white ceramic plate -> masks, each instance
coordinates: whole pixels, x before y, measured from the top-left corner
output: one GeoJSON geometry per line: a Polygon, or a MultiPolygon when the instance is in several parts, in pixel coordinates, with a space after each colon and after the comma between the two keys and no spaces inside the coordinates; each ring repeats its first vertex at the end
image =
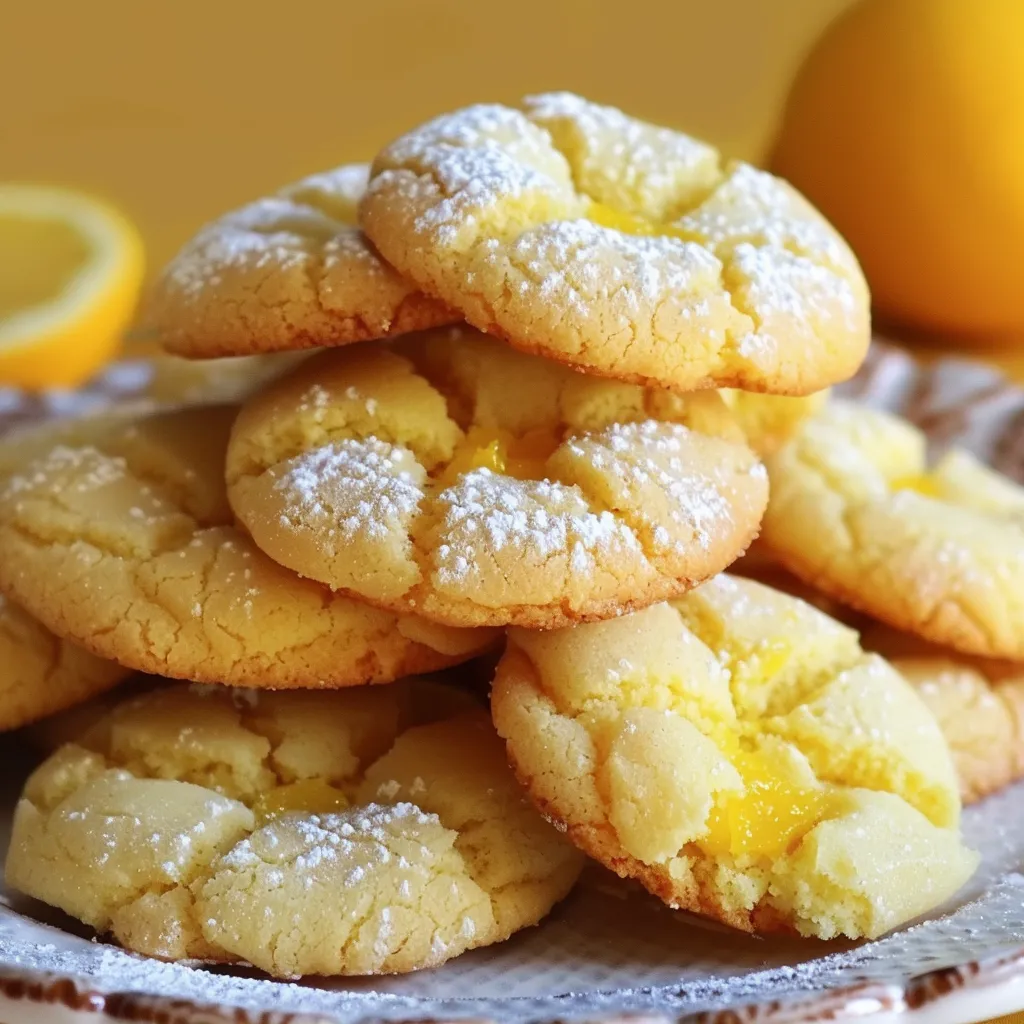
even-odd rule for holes
{"type": "MultiPolygon", "coordinates": [[[[1024,1008],[1024,877],[1016,873],[1024,864],[1024,787],[1022,783],[965,812],[964,833],[984,857],[980,870],[958,897],[920,923],[875,942],[859,944],[752,938],[709,926],[668,910],[641,891],[595,868],[546,922],[502,945],[470,953],[438,969],[400,978],[280,983],[245,970],[161,964],[90,939],[67,918],[0,889],[0,1020],[8,1024],[111,1020],[276,1024],[317,1022],[497,1020],[522,1023],[564,1020],[609,1021],[638,1016],[653,1024],[700,1016],[702,1022],[855,1020],[883,1024],[911,1012],[914,1023],[959,1024],[1024,1008]]],[[[937,446],[956,440],[1019,480],[1024,478],[1024,393],[983,365],[947,361],[922,369],[898,352],[878,345],[863,373],[845,390],[863,401],[900,409],[926,427],[937,446]]],[[[19,782],[32,763],[7,738],[4,759],[6,793],[0,800],[0,845],[19,782]]]]}

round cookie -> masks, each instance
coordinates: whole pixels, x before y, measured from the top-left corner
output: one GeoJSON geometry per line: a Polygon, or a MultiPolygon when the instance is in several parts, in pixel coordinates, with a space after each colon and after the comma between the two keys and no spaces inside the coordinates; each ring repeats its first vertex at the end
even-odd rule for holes
{"type": "MultiPolygon", "coordinates": [[[[51,391],[32,396],[12,389],[4,410],[4,425],[8,427],[0,441],[0,476],[7,476],[33,459],[44,457],[59,444],[86,444],[91,437],[101,437],[140,414],[159,405],[237,399],[284,370],[294,357],[266,356],[193,363],[170,355],[111,364],[81,391],[51,391]]],[[[0,730],[12,729],[75,706],[117,685],[131,674],[131,669],[98,657],[51,632],[15,602],[0,597],[0,648],[7,671],[0,685],[0,730]]]]}
{"type": "Polygon", "coordinates": [[[336,687],[391,680],[411,672],[431,670],[472,657],[493,643],[494,633],[453,630],[413,617],[398,617],[331,593],[318,584],[300,579],[262,554],[234,524],[224,487],[224,454],[235,408],[209,405],[125,420],[116,417],[106,433],[94,423],[83,443],[59,446],[9,479],[0,491],[0,587],[47,628],[129,668],[181,678],[264,687],[336,687]]]}
{"type": "Polygon", "coordinates": [[[805,603],[748,580],[722,575],[679,599],[616,620],[543,633],[513,629],[492,690],[492,714],[517,774],[540,810],[583,850],[624,877],[634,877],[665,902],[748,931],[796,933],[823,938],[877,936],[943,902],[971,875],[978,858],[963,847],[957,828],[960,804],[952,761],[935,721],[913,689],[880,657],[863,653],[853,632],[805,603]]]}
{"type": "Polygon", "coordinates": [[[368,166],[356,163],[311,176],[228,214],[202,228],[167,266],[154,287],[144,315],[145,331],[170,351],[193,358],[240,355],[344,344],[393,335],[457,320],[459,316],[419,292],[383,261],[356,226],[356,205],[367,184],[368,166]]]}
{"type": "Polygon", "coordinates": [[[962,451],[952,450],[929,468],[924,433],[895,415],[835,401],[805,425],[796,438],[768,458],[772,494],[762,533],[763,542],[787,569],[816,588],[892,626],[967,653],[1011,659],[1024,659],[1024,490],[962,451]]]}
{"type": "MultiPolygon", "coordinates": [[[[75,706],[116,686],[131,674],[130,670],[114,662],[97,657],[77,645],[54,634],[17,603],[0,595],[0,655],[6,670],[0,682],[0,731],[16,728],[75,706]]],[[[15,428],[6,432],[0,441],[0,478],[5,478],[22,466],[70,438],[102,434],[120,421],[120,414],[109,411],[77,420],[55,419],[15,428]]],[[[123,417],[131,415],[127,402],[123,417]]]]}
{"type": "Polygon", "coordinates": [[[76,705],[115,686],[130,675],[130,671],[113,662],[96,657],[78,646],[56,636],[14,602],[0,596],[0,657],[5,668],[0,680],[0,731],[16,728],[76,705]]]}
{"type": "Polygon", "coordinates": [[[1024,667],[1017,663],[961,655],[885,626],[873,624],[861,631],[864,648],[882,653],[915,688],[936,719],[951,750],[960,783],[961,798],[970,804],[1024,777],[1024,667]]]}
{"type": "Polygon", "coordinates": [[[550,361],[524,355],[466,327],[420,333],[392,343],[323,353],[246,403],[234,426],[226,464],[231,507],[262,550],[287,567],[373,604],[456,626],[520,624],[542,628],[620,613],[680,592],[727,566],[755,536],[767,495],[763,468],[743,441],[741,432],[716,392],[684,396],[581,375],[550,361]]]}
{"type": "Polygon", "coordinates": [[[379,154],[359,213],[362,227],[387,260],[426,291],[462,312],[470,323],[519,347],[600,375],[683,391],[722,386],[793,395],[806,395],[852,376],[866,353],[870,333],[868,290],[855,258],[837,232],[789,184],[741,162],[723,164],[717,151],[700,141],[563,92],[526,98],[519,109],[482,104],[437,118],[392,143],[379,154]]]}
{"type": "Polygon", "coordinates": [[[1018,663],[963,655],[878,623],[823,594],[769,559],[760,543],[755,543],[750,552],[729,569],[805,601],[859,632],[864,649],[884,656],[912,685],[936,719],[952,754],[963,803],[972,803],[1024,777],[1024,671],[1018,663]]]}
{"type": "Polygon", "coordinates": [[[7,884],[69,913],[136,952],[171,960],[244,961],[278,977],[398,973],[436,966],[467,950],[500,941],[537,922],[572,888],[584,858],[534,811],[513,778],[486,712],[457,690],[426,680],[410,680],[390,686],[330,693],[165,689],[122,704],[80,741],[57,750],[29,779],[16,812],[6,870],[7,884]]]}

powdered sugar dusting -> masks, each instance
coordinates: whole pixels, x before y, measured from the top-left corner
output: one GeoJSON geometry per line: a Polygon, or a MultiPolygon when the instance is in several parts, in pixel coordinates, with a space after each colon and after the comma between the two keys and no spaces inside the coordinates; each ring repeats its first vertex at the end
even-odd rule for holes
{"type": "Polygon", "coordinates": [[[408,450],[371,437],[366,439],[345,439],[312,450],[296,458],[275,482],[275,489],[284,493],[287,501],[284,526],[296,521],[305,525],[326,523],[330,529],[338,531],[338,541],[347,541],[359,536],[380,539],[396,529],[405,532],[410,517],[414,515],[424,497],[422,482],[424,473],[408,450]]]}
{"type": "Polygon", "coordinates": [[[593,103],[569,92],[554,92],[525,98],[523,106],[530,119],[550,130],[557,145],[568,141],[561,129],[566,125],[571,126],[576,175],[601,194],[594,196],[604,202],[614,201],[629,209],[635,208],[639,199],[646,214],[659,218],[668,216],[701,195],[706,186],[718,176],[718,154],[714,148],[684,133],[640,121],[613,107],[593,103]]]}
{"type": "Polygon", "coordinates": [[[571,557],[574,571],[592,575],[601,563],[613,562],[625,552],[638,553],[639,543],[629,527],[609,512],[592,512],[578,489],[555,482],[514,480],[481,468],[463,476],[457,484],[442,491],[438,498],[444,510],[443,541],[435,552],[436,579],[443,587],[465,581],[479,571],[481,561],[509,549],[540,563],[558,555],[571,557]]]}
{"type": "Polygon", "coordinates": [[[390,144],[378,159],[383,167],[402,165],[424,161],[433,164],[438,157],[443,164],[445,153],[455,150],[466,151],[491,148],[506,151],[515,156],[516,161],[535,166],[549,160],[550,142],[547,133],[531,124],[525,115],[512,108],[497,104],[476,104],[455,112],[439,116],[390,144]]]}
{"type": "Polygon", "coordinates": [[[64,445],[54,447],[44,460],[29,465],[23,473],[15,474],[6,481],[0,495],[0,499],[6,500],[25,492],[33,492],[43,488],[64,489],[62,475],[70,472],[75,474],[74,490],[81,493],[97,490],[123,479],[127,471],[127,464],[123,458],[105,456],[93,447],[72,448],[64,445]]]}
{"type": "Polygon", "coordinates": [[[701,204],[676,221],[675,226],[702,238],[723,258],[737,244],[743,242],[802,255],[846,273],[857,273],[856,263],[844,242],[818,213],[785,181],[745,163],[739,162],[730,167],[728,175],[701,204]]]}
{"type": "MultiPolygon", "coordinates": [[[[652,538],[655,548],[682,554],[692,551],[694,544],[707,551],[714,539],[727,535],[734,529],[733,493],[735,468],[700,460],[700,438],[680,424],[646,421],[641,423],[617,424],[598,434],[575,440],[569,444],[574,454],[598,468],[620,486],[621,504],[630,508],[630,517],[653,524],[652,538]]],[[[755,462],[754,468],[763,474],[763,466],[755,462]]]]}
{"type": "Polygon", "coordinates": [[[356,225],[356,206],[367,184],[368,166],[356,163],[311,176],[283,188],[277,195],[259,199],[204,226],[167,267],[162,284],[185,302],[197,303],[210,291],[222,288],[226,274],[271,270],[279,274],[302,269],[313,257],[314,250],[322,248],[334,263],[350,254],[364,263],[380,264],[356,225]]]}
{"type": "Polygon", "coordinates": [[[722,168],[715,149],[683,134],[649,124],[566,92],[526,98],[523,111],[492,105],[467,108],[412,131],[382,153],[364,207],[369,231],[390,225],[377,239],[391,258],[415,277],[424,260],[441,295],[485,330],[492,324],[522,347],[618,376],[654,380],[683,390],[704,386],[710,380],[762,382],[768,376],[782,392],[804,393],[825,387],[852,371],[868,340],[868,294],[854,256],[829,224],[788,184],[741,162],[722,168]],[[419,243],[391,248],[393,238],[408,232],[419,243]]]}
{"type": "MultiPolygon", "coordinates": [[[[834,336],[838,331],[855,331],[861,311],[861,304],[851,282],[845,277],[805,257],[788,251],[742,243],[732,253],[731,268],[736,277],[735,292],[737,300],[757,324],[757,332],[740,339],[739,352],[744,358],[768,371],[778,365],[780,355],[793,335],[792,324],[797,323],[810,339],[803,356],[812,361],[823,337],[834,336]]],[[[795,350],[789,359],[798,359],[800,353],[795,350]]]]}
{"type": "Polygon", "coordinates": [[[433,120],[391,144],[378,158],[380,170],[371,181],[368,193],[412,200],[421,210],[414,228],[443,246],[455,244],[466,230],[473,231],[503,204],[531,193],[557,196],[568,208],[581,209],[565,159],[551,145],[547,133],[531,123],[521,112],[499,105],[480,104],[433,120]],[[425,176],[395,168],[430,168],[425,176]]]}
{"type": "MultiPolygon", "coordinates": [[[[546,223],[522,234],[509,245],[492,238],[481,246],[484,262],[500,271],[512,267],[521,274],[522,288],[536,294],[542,302],[564,305],[582,323],[592,318],[600,308],[613,318],[610,330],[633,332],[632,324],[649,322],[666,296],[681,304],[690,303],[685,319],[705,317],[711,310],[702,297],[712,292],[720,277],[722,264],[703,246],[668,237],[628,235],[583,219],[546,223]]],[[[720,344],[724,340],[720,330],[708,323],[708,336],[720,344]]]]}
{"type": "Polygon", "coordinates": [[[332,201],[331,208],[335,218],[347,223],[354,223],[352,213],[365,191],[369,177],[369,165],[365,163],[356,163],[341,166],[330,171],[313,174],[281,189],[279,195],[323,210],[332,201]]]}

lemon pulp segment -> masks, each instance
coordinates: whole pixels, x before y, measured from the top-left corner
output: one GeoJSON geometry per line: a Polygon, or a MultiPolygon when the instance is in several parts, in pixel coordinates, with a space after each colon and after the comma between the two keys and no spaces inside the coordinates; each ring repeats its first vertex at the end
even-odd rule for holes
{"type": "Polygon", "coordinates": [[[3,268],[0,278],[0,321],[19,311],[46,303],[58,297],[67,287],[86,262],[90,254],[90,247],[76,226],[60,219],[29,218],[13,212],[0,212],[0,264],[3,268]]]}

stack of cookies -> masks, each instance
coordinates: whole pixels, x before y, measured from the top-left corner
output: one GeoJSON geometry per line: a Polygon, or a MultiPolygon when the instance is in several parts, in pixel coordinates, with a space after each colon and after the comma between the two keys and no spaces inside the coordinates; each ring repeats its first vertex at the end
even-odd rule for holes
{"type": "MultiPolygon", "coordinates": [[[[176,679],[86,717],[29,779],[17,810],[6,876],[13,887],[59,907],[131,949],[161,958],[250,963],[276,976],[386,973],[428,967],[537,923],[572,887],[588,855],[674,906],[753,932],[872,938],[936,906],[962,886],[977,862],[959,836],[960,799],[1008,781],[1019,765],[958,779],[950,745],[958,726],[934,714],[941,673],[883,659],[883,630],[825,614],[827,600],[970,655],[1021,659],[1024,492],[959,453],[928,470],[921,435],[896,419],[827,400],[826,389],[855,373],[869,345],[869,296],[854,256],[828,223],[787,184],[691,138],[564,93],[445,114],[390,144],[370,167],[347,167],[308,178],[204,227],[162,274],[148,315],[167,351],[198,361],[317,350],[236,401],[160,401],[158,409],[118,408],[22,437],[0,496],[0,584],[39,657],[38,689],[65,692],[17,720],[71,703],[136,671],[176,679]],[[472,688],[490,682],[489,713],[472,688]],[[765,540],[727,575],[762,530],[765,540]]],[[[985,676],[986,667],[940,650],[940,664],[985,676]]]]}

